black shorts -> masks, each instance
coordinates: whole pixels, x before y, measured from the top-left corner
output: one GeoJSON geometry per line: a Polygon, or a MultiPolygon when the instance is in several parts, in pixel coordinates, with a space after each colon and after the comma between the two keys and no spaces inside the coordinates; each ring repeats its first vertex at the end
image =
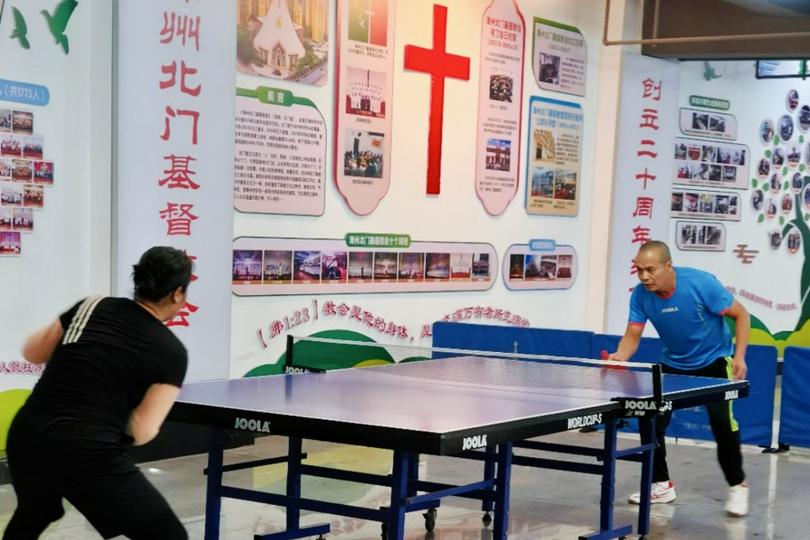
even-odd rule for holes
{"type": "Polygon", "coordinates": [[[164,498],[126,455],[124,447],[116,444],[107,444],[88,438],[88,428],[72,421],[56,420],[46,414],[23,407],[15,418],[9,431],[7,453],[9,468],[18,503],[17,511],[31,519],[54,521],[63,515],[62,498],[66,499],[81,512],[105,539],[123,534],[131,538],[187,538],[184,528],[164,498]]]}

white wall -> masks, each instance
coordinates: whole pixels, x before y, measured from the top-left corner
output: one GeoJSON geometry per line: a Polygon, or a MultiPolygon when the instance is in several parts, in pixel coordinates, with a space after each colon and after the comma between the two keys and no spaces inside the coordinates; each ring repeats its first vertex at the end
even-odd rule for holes
{"type": "MultiPolygon", "coordinates": [[[[54,2],[44,0],[28,0],[24,2],[7,2],[0,26],[0,78],[46,86],[50,92],[50,102],[43,107],[0,101],[0,108],[28,110],[34,112],[34,131],[44,137],[45,158],[55,163],[55,184],[45,188],[45,208],[34,211],[35,232],[22,235],[22,256],[0,258],[0,362],[22,361],[20,350],[25,336],[54,319],[60,312],[83,295],[109,292],[110,258],[110,151],[111,3],[106,0],[87,0],[80,2],[67,28],[71,54],[66,55],[51,37],[41,10],[54,8],[54,2]],[[11,5],[18,7],[27,21],[30,50],[22,49],[17,40],[8,39],[14,26],[11,5]]],[[[35,376],[0,374],[0,404],[4,390],[11,388],[32,388],[35,376]]]]}
{"type": "MultiPolygon", "coordinates": [[[[66,55],[55,45],[39,12],[53,7],[50,1],[30,0],[22,9],[28,21],[31,49],[24,51],[12,40],[0,39],[0,78],[45,85],[50,90],[50,102],[45,108],[0,101],[0,107],[34,111],[36,132],[44,136],[45,157],[55,162],[55,184],[45,189],[45,207],[35,211],[35,231],[23,236],[23,256],[0,258],[0,281],[3,292],[3,306],[0,310],[0,360],[18,359],[20,347],[26,334],[54,319],[59,311],[83,294],[107,292],[109,287],[110,135],[110,3],[101,0],[81,2],[69,24],[70,55],[66,55]]],[[[13,17],[7,4],[0,28],[0,35],[9,36],[13,27],[13,17]]]]}
{"type": "MultiPolygon", "coordinates": [[[[740,222],[726,222],[727,238],[727,251],[720,253],[686,252],[674,250],[673,254],[677,264],[700,267],[715,273],[725,285],[749,292],[772,301],[774,306],[768,307],[738,295],[738,300],[746,306],[752,314],[764,322],[772,333],[794,329],[800,311],[796,309],[778,310],[776,304],[800,304],[800,279],[804,256],[802,250],[790,255],[784,245],[776,250],[770,249],[766,232],[781,228],[776,219],[762,223],[757,223],[757,217],[761,212],[754,211],[751,205],[751,179],[756,177],[756,167],[766,147],[759,138],[758,131],[761,121],[768,118],[777,123],[781,116],[788,113],[785,103],[787,91],[795,88],[799,93],[799,106],[810,103],[810,81],[793,79],[756,80],[754,61],[737,61],[733,62],[711,62],[711,66],[721,78],[705,81],[703,62],[681,63],[680,106],[689,107],[688,99],[691,94],[727,99],[732,103],[728,112],[736,117],[738,126],[738,139],[734,142],[748,145],[752,153],[748,189],[740,192],[742,199],[742,218],[740,222]],[[743,243],[760,252],[749,266],[741,264],[732,249],[743,243]]],[[[809,136],[804,133],[803,160],[809,136]]],[[[797,128],[791,142],[802,134],[797,128]]],[[[674,238],[674,222],[671,237],[674,238]]]]}
{"type": "MultiPolygon", "coordinates": [[[[425,196],[425,182],[430,85],[427,74],[403,70],[403,45],[432,46],[432,2],[425,0],[399,1],[397,6],[394,67],[393,144],[391,188],[376,210],[367,217],[357,217],[347,207],[332,183],[330,143],[325,215],[318,217],[297,217],[235,213],[234,236],[341,238],[349,231],[405,233],[419,241],[486,242],[493,244],[501,260],[509,245],[535,238],[552,238],[558,243],[574,245],[579,257],[579,276],[571,289],[562,291],[507,291],[500,274],[491,290],[475,293],[428,293],[318,296],[319,306],[327,300],[360,306],[380,316],[407,326],[414,343],[429,344],[430,338],[419,340],[420,328],[459,308],[481,305],[509,309],[538,327],[601,330],[601,320],[606,237],[612,169],[612,132],[616,89],[608,87],[602,95],[602,80],[609,86],[618,84],[616,55],[602,66],[603,6],[590,0],[525,0],[518,2],[526,23],[523,124],[518,193],[502,216],[488,216],[476,196],[474,184],[480,25],[487,0],[448,0],[447,51],[471,57],[470,81],[447,79],[445,91],[444,131],[441,196],[425,196]],[[581,103],[584,115],[579,215],[575,217],[529,216],[525,210],[526,103],[534,95],[581,103]],[[586,39],[588,52],[586,97],[539,91],[531,67],[533,17],[538,16],[578,27],[586,39]],[[593,244],[591,234],[599,233],[599,246],[593,244]],[[592,216],[597,215],[599,225],[592,225],[592,216]],[[596,110],[600,106],[607,108],[606,114],[596,110]]],[[[232,315],[232,376],[239,377],[257,365],[275,362],[283,348],[283,336],[273,339],[266,349],[257,337],[257,331],[303,307],[312,308],[313,296],[278,297],[234,297],[232,315]]],[[[238,86],[251,88],[261,84],[286,88],[315,102],[330,127],[333,121],[334,65],[330,65],[329,83],[321,89],[239,75],[238,86]]],[[[304,335],[341,326],[386,342],[386,336],[380,336],[355,320],[323,317],[295,328],[294,335],[304,335]]],[[[617,13],[623,13],[623,2],[618,2],[617,13]]]]}

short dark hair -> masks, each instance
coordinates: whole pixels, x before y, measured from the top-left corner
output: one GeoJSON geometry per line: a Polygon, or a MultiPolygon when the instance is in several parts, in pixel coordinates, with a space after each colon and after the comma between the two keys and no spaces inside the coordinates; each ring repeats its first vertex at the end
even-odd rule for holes
{"type": "Polygon", "coordinates": [[[671,254],[668,245],[662,241],[654,240],[649,240],[640,247],[639,252],[653,252],[657,253],[661,262],[666,262],[671,260],[671,254]]]}
{"type": "Polygon", "coordinates": [[[156,302],[167,296],[179,287],[185,292],[190,281],[193,268],[192,263],[186,253],[173,247],[163,246],[154,246],[145,251],[137,264],[133,265],[134,296],[136,300],[143,299],[156,302]]]}

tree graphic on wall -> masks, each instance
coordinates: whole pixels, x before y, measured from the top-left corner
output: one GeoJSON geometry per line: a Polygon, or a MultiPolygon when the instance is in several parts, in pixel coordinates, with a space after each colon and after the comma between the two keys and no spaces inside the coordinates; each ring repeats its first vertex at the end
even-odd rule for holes
{"type": "Polygon", "coordinates": [[[782,115],[775,121],[767,119],[760,124],[759,135],[765,147],[760,159],[754,163],[755,176],[752,180],[752,206],[758,213],[756,222],[772,226],[768,229],[768,242],[771,249],[785,249],[790,253],[803,256],[799,292],[800,312],[795,331],[801,330],[810,317],[810,212],[810,144],[805,134],[810,128],[810,105],[798,106],[799,96],[795,90],[790,90],[786,98],[787,113],[782,115]]]}

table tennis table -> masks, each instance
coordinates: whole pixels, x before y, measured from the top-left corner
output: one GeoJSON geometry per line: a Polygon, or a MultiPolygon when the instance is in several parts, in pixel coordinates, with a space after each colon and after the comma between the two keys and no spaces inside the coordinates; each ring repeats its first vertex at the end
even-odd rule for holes
{"type": "Polygon", "coordinates": [[[205,540],[218,539],[222,496],[276,505],[286,509],[286,530],[254,537],[273,540],[313,537],[329,533],[329,525],[300,526],[300,511],[305,510],[380,522],[388,540],[402,540],[406,512],[425,511],[427,529],[432,529],[441,498],[458,496],[482,500],[482,510],[493,511],[492,540],[505,540],[508,524],[511,468],[513,464],[601,475],[599,530],[582,538],[597,539],[622,538],[632,533],[632,525],[613,526],[614,486],[617,460],[641,461],[641,502],[637,534],[648,535],[655,418],[658,412],[747,396],[749,382],[663,374],[657,369],[643,371],[481,356],[463,356],[315,373],[287,374],[185,384],[169,418],[214,427],[208,456],[205,540]],[[302,447],[303,438],[393,450],[391,475],[379,475],[306,464],[302,447]],[[312,499],[301,494],[301,475],[321,477],[390,487],[390,506],[376,509],[312,499]],[[288,455],[223,466],[223,449],[229,429],[288,436],[288,455]],[[464,485],[449,485],[418,478],[419,454],[452,456],[484,462],[483,480],[464,485]],[[223,472],[271,464],[287,463],[286,495],[223,485],[223,472]],[[603,448],[586,448],[526,439],[595,425],[605,426],[603,448]],[[640,444],[631,448],[617,448],[617,422],[628,416],[639,417],[640,444]],[[517,447],[596,457],[595,464],[515,454],[517,447]]]}

